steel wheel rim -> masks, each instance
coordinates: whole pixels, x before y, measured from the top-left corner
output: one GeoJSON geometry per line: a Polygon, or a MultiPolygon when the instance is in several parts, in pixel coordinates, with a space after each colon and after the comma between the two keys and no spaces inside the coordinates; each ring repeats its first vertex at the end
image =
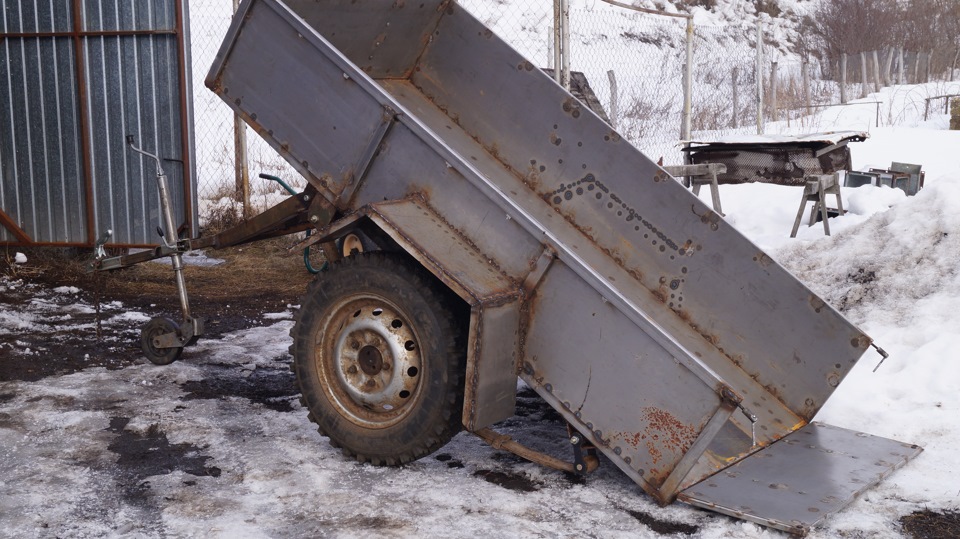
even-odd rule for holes
{"type": "Polygon", "coordinates": [[[314,359],[320,384],[329,400],[344,417],[356,425],[368,428],[385,428],[400,422],[414,410],[422,392],[423,359],[419,338],[408,316],[398,307],[384,298],[374,295],[357,295],[340,300],[323,319],[316,334],[314,359]]]}

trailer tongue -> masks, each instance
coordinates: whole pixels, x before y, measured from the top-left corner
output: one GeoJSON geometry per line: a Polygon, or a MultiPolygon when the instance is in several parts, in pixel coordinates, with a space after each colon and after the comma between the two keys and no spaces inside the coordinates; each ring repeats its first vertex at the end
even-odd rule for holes
{"type": "MultiPolygon", "coordinates": [[[[918,447],[810,421],[871,344],[870,339],[615,132],[606,123],[452,1],[248,0],[242,2],[206,83],[309,181],[311,196],[269,223],[287,222],[289,230],[316,229],[304,243],[319,242],[337,259],[329,243],[351,234],[369,239],[379,251],[351,255],[317,278],[304,299],[293,335],[294,366],[310,417],[344,452],[377,464],[400,464],[423,456],[443,445],[461,426],[508,450],[512,443],[488,428],[514,413],[517,375],[570,422],[576,471],[592,469],[597,450],[661,503],[681,501],[791,532],[803,533],[922,451],[918,447]]],[[[245,230],[230,239],[259,237],[256,230],[245,230]]]]}

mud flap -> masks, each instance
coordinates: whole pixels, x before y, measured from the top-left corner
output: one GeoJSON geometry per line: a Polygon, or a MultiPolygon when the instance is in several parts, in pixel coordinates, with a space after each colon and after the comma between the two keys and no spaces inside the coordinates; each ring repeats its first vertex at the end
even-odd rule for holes
{"type": "Polygon", "coordinates": [[[830,515],[846,507],[861,493],[875,485],[923,451],[921,447],[842,428],[813,422],[736,464],[682,491],[677,498],[685,503],[803,536],[830,515]]]}

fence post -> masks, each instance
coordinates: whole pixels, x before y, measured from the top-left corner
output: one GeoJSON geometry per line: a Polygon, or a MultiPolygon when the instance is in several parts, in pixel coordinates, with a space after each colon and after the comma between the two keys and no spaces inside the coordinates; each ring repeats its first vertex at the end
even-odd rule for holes
{"type": "Polygon", "coordinates": [[[875,91],[879,92],[882,86],[881,82],[880,65],[879,63],[878,50],[872,51],[872,55],[874,70],[874,83],[875,91]]]}
{"type": "Polygon", "coordinates": [[[894,48],[892,47],[887,50],[884,61],[884,83],[887,87],[893,85],[893,81],[891,76],[894,53],[894,48]]]}
{"type": "Polygon", "coordinates": [[[756,47],[757,47],[755,72],[756,82],[756,102],[757,134],[764,134],[763,105],[764,100],[763,91],[763,57],[762,24],[758,19],[757,24],[757,40],[756,47]]]}
{"type": "Polygon", "coordinates": [[[688,17],[686,28],[686,62],[684,72],[684,107],[683,122],[681,136],[681,140],[690,141],[692,134],[692,96],[693,62],[693,47],[694,27],[692,17],[688,17]]]}
{"type": "MultiPolygon", "coordinates": [[[[247,158],[246,126],[238,113],[234,113],[234,159],[236,196],[242,205],[242,211],[244,219],[252,217],[252,209],[250,199],[250,191],[249,174],[247,158]]],[[[233,9],[236,13],[239,4],[239,0],[233,0],[233,9]]]]}
{"type": "Polygon", "coordinates": [[[771,62],[770,85],[770,110],[771,120],[775,122],[779,121],[778,106],[778,62],[771,62]]]}
{"type": "Polygon", "coordinates": [[[913,83],[916,84],[920,82],[920,52],[916,53],[917,60],[913,64],[913,83]]]}
{"type": "Polygon", "coordinates": [[[607,74],[610,86],[610,95],[609,116],[612,126],[615,130],[618,128],[619,108],[619,102],[618,87],[616,77],[614,70],[608,70],[607,74]]]}
{"type": "Polygon", "coordinates": [[[861,80],[861,98],[865,98],[868,94],[867,85],[867,77],[866,56],[865,52],[861,51],[860,54],[861,80]]]}
{"type": "Polygon", "coordinates": [[[732,102],[733,100],[731,126],[733,128],[738,128],[739,99],[738,84],[738,68],[734,67],[731,74],[732,82],[732,102]]]}
{"type": "Polygon", "coordinates": [[[555,55],[555,27],[550,26],[548,30],[547,48],[547,68],[551,70],[556,70],[555,55]]]}
{"type": "Polygon", "coordinates": [[[960,46],[958,46],[957,51],[954,57],[953,63],[951,65],[951,80],[956,80],[957,75],[955,73],[958,61],[960,58],[960,46]]]}
{"type": "Polygon", "coordinates": [[[561,44],[562,52],[561,56],[562,60],[561,71],[561,83],[564,88],[569,91],[570,89],[570,16],[569,0],[561,0],[561,44]]]}
{"type": "Polygon", "coordinates": [[[847,79],[847,54],[842,52],[840,63],[840,99],[843,104],[847,103],[847,95],[846,91],[847,79]]]}
{"type": "Polygon", "coordinates": [[[806,109],[806,115],[810,116],[811,112],[810,84],[809,75],[809,63],[807,59],[804,59],[801,64],[802,72],[803,96],[806,109]]]}
{"type": "Polygon", "coordinates": [[[561,44],[562,40],[561,35],[561,10],[562,12],[561,0],[554,0],[554,24],[552,28],[553,32],[553,53],[554,79],[558,84],[562,84],[561,69],[561,44]]]}
{"type": "Polygon", "coordinates": [[[904,48],[900,46],[899,50],[898,67],[898,82],[901,86],[905,84],[905,76],[904,53],[904,48]]]}

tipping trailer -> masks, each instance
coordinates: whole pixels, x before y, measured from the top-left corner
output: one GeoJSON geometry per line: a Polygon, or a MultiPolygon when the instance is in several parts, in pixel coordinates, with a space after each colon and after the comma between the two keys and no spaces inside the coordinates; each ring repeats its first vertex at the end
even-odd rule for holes
{"type": "MultiPolygon", "coordinates": [[[[309,416],[332,442],[360,460],[392,466],[431,454],[462,428],[538,462],[585,473],[596,466],[598,451],[660,503],[684,502],[794,533],[803,533],[919,453],[920,447],[811,421],[873,341],[620,136],[610,126],[453,1],[244,0],[205,82],[309,181],[307,190],[235,230],[160,248],[144,257],[170,255],[194,248],[225,245],[307,229],[314,232],[298,245],[320,244],[334,264],[307,289],[292,332],[294,368],[309,416]],[[570,465],[528,449],[489,428],[514,414],[518,376],[568,421],[575,458],[570,465]],[[348,236],[363,249],[340,249],[348,236]]],[[[198,332],[162,324],[143,339],[149,356],[181,349],[198,332]]],[[[128,257],[99,265],[108,269],[140,261],[128,257]]]]}

